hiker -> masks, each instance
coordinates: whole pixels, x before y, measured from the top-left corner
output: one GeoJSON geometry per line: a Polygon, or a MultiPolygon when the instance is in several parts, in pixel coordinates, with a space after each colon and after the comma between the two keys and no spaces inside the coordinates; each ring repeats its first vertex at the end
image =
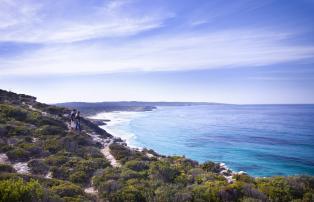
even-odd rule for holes
{"type": "Polygon", "coordinates": [[[81,127],[80,123],[81,119],[80,115],[80,111],[77,111],[76,115],[75,116],[75,122],[76,126],[75,129],[80,132],[81,131],[81,127]]]}
{"type": "Polygon", "coordinates": [[[71,111],[70,120],[71,118],[70,122],[70,126],[71,130],[75,130],[76,128],[75,115],[76,117],[76,109],[74,109],[71,111]]]}

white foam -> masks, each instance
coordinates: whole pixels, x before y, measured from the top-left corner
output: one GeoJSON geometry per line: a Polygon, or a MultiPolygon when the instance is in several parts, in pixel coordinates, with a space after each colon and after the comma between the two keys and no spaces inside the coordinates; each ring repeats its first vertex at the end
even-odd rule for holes
{"type": "Polygon", "coordinates": [[[103,112],[90,117],[88,118],[95,119],[111,120],[108,122],[106,122],[106,125],[99,126],[114,136],[119,137],[126,142],[129,146],[135,148],[139,148],[136,144],[136,138],[137,138],[135,134],[128,131],[122,130],[118,127],[122,125],[127,125],[135,118],[144,116],[149,112],[142,112],[122,111],[124,112],[119,111],[116,111],[112,112],[103,112]]]}

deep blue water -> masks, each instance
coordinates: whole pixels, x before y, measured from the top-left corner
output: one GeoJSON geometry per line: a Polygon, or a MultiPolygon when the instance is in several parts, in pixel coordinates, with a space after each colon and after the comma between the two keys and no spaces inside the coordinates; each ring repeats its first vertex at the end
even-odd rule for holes
{"type": "Polygon", "coordinates": [[[128,121],[113,125],[117,129],[135,135],[136,139],[131,140],[134,146],[151,148],[162,154],[171,155],[175,154],[182,155],[201,162],[208,160],[219,162],[223,162],[234,171],[244,171],[254,176],[292,175],[299,174],[307,174],[314,175],[314,105],[212,105],[208,106],[161,107],[154,111],[142,113],[141,116],[134,116],[128,121]]]}

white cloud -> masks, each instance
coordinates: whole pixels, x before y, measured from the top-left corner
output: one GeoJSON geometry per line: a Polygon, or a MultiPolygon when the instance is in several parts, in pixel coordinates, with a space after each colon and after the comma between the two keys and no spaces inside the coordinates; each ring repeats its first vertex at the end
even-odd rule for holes
{"type": "MultiPolygon", "coordinates": [[[[74,74],[140,71],[177,71],[199,69],[222,68],[265,65],[309,59],[313,59],[314,51],[313,45],[304,45],[288,44],[289,39],[298,37],[291,33],[287,33],[280,31],[269,31],[261,29],[248,28],[224,30],[213,32],[203,29],[197,31],[197,27],[193,27],[191,32],[191,25],[209,24],[222,16],[238,12],[244,9],[253,9],[261,5],[254,2],[250,4],[242,3],[228,4],[226,9],[214,10],[204,18],[191,18],[185,22],[187,28],[183,28],[184,24],[176,27],[173,22],[164,30],[139,37],[120,38],[123,36],[130,36],[164,26],[169,18],[174,18],[174,14],[165,9],[154,6],[139,8],[144,2],[140,2],[136,5],[133,0],[107,1],[96,6],[82,5],[88,1],[79,2],[75,0],[61,1],[9,0],[0,0],[0,43],[5,41],[39,43],[44,47],[36,50],[31,49],[7,58],[0,58],[0,75],[74,74]],[[99,40],[93,43],[91,39],[108,37],[115,40],[99,40]],[[179,27],[181,30],[174,30],[179,27]]],[[[215,7],[216,3],[210,6],[215,7]]]]}
{"type": "Polygon", "coordinates": [[[46,44],[53,43],[68,43],[97,38],[107,37],[128,36],[163,26],[163,21],[173,16],[169,14],[147,11],[140,15],[136,15],[132,13],[133,7],[128,5],[133,1],[107,1],[102,5],[85,8],[75,7],[75,1],[71,3],[65,4],[64,8],[60,9],[59,7],[48,1],[0,0],[0,42],[8,42],[6,41],[33,43],[42,43],[46,44]],[[79,15],[67,15],[67,9],[87,9],[79,15]]]}
{"type": "Polygon", "coordinates": [[[258,30],[228,30],[214,33],[199,33],[164,35],[160,35],[157,37],[149,37],[112,45],[103,43],[87,44],[72,44],[49,46],[32,53],[9,59],[0,60],[1,75],[29,75],[52,74],[83,74],[88,73],[92,74],[114,72],[151,71],[191,70],[196,69],[224,68],[249,66],[250,67],[302,60],[312,58],[314,54],[314,46],[289,45],[284,40],[292,34],[275,33],[258,30]]]}

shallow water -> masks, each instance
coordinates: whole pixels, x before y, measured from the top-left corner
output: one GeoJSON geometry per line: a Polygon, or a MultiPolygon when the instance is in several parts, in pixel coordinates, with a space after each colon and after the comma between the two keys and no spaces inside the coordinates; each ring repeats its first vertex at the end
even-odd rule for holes
{"type": "Polygon", "coordinates": [[[119,136],[127,140],[128,144],[135,147],[144,147],[151,148],[160,153],[168,155],[184,155],[195,160],[202,162],[209,160],[217,162],[224,162],[228,166],[235,171],[245,171],[254,176],[292,175],[299,174],[309,174],[314,175],[314,105],[210,105],[206,106],[160,107],[156,111],[135,113],[136,112],[116,112],[99,114],[98,117],[107,118],[113,120],[104,128],[114,135],[119,136]]]}

